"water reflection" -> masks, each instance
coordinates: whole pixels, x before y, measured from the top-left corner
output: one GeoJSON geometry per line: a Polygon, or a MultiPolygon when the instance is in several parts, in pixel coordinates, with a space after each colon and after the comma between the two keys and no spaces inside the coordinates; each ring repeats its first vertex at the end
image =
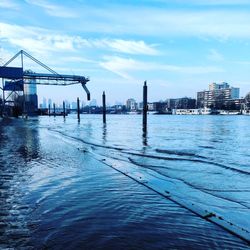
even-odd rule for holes
{"type": "Polygon", "coordinates": [[[19,131],[20,135],[23,139],[23,143],[19,148],[18,150],[17,150],[22,157],[27,161],[28,161],[39,158],[39,144],[40,140],[39,137],[39,133],[37,129],[32,129],[28,126],[24,126],[22,129],[22,131],[19,131]]]}
{"type": "MultiPolygon", "coordinates": [[[[221,152],[217,153],[215,143],[209,143],[211,138],[215,139],[216,135],[214,128],[219,127],[221,120],[200,122],[200,117],[194,117],[194,122],[186,123],[186,117],[151,117],[155,124],[151,123],[149,133],[141,131],[141,120],[136,117],[113,116],[114,121],[104,125],[92,116],[84,116],[81,125],[77,123],[75,116],[65,122],[60,119],[55,120],[42,117],[39,124],[34,120],[22,121],[14,121],[8,126],[2,127],[0,121],[0,153],[5,157],[0,157],[0,249],[29,249],[30,244],[35,244],[31,249],[63,249],[66,244],[68,249],[159,249],[175,248],[198,249],[211,248],[244,249],[245,245],[241,242],[222,230],[192,214],[119,173],[95,160],[91,155],[80,150],[75,146],[75,138],[72,143],[67,143],[68,137],[78,138],[89,142],[86,146],[103,143],[116,147],[115,143],[119,142],[122,146],[136,152],[154,156],[157,152],[172,157],[172,161],[147,157],[123,154],[120,149],[114,156],[125,160],[127,156],[136,163],[146,166],[168,176],[181,179],[185,182],[203,188],[216,189],[209,192],[235,201],[239,200],[246,208],[249,191],[248,179],[242,175],[232,175],[231,170],[215,165],[202,163],[203,157],[210,157],[212,151],[216,159],[220,159],[221,152]],[[60,130],[69,136],[54,137],[52,128],[60,130]],[[236,188],[231,186],[232,180],[238,187],[248,191],[236,193],[236,188]],[[233,195],[230,191],[221,194],[220,187],[225,190],[233,189],[233,195]],[[203,151],[195,146],[197,142],[202,146],[203,151]],[[186,157],[189,161],[179,161],[178,159],[186,157]],[[166,119],[177,119],[171,123],[166,119]],[[47,127],[50,132],[44,132],[47,127]],[[196,158],[202,153],[202,158],[196,158]]],[[[240,150],[245,145],[243,161],[250,158],[245,156],[249,151],[249,130],[240,128],[246,135],[241,137],[239,132],[233,134],[232,139],[242,138],[245,143],[239,147],[235,147],[234,151],[240,150]]],[[[239,162],[240,158],[232,154],[232,144],[226,140],[224,145],[228,150],[224,150],[228,155],[223,159],[230,160],[235,159],[239,162]]],[[[97,153],[105,154],[105,147],[93,147],[97,153]]],[[[106,152],[109,157],[111,151],[108,146],[106,152]]],[[[217,140],[222,138],[217,134],[217,140]]]]}
{"type": "Polygon", "coordinates": [[[102,134],[103,144],[106,144],[107,140],[106,135],[107,137],[107,127],[106,123],[104,124],[103,125],[103,133],[102,134]]]}
{"type": "Polygon", "coordinates": [[[142,139],[142,143],[144,146],[148,146],[148,141],[147,130],[146,132],[143,128],[142,139]]]}
{"type": "Polygon", "coordinates": [[[0,249],[10,248],[20,248],[27,245],[30,240],[30,231],[27,224],[30,207],[24,200],[25,194],[25,188],[30,179],[28,172],[31,166],[28,162],[38,158],[40,149],[39,136],[38,130],[29,125],[32,121],[25,121],[17,119],[13,119],[8,121],[2,121],[0,127],[1,141],[5,138],[4,146],[1,149],[1,153],[3,157],[0,158],[0,204],[1,211],[0,216],[0,249]]]}

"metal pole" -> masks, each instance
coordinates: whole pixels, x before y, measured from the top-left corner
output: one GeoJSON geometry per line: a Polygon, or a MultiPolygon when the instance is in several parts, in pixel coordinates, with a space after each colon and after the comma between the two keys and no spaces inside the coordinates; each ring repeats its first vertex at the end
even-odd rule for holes
{"type": "Polygon", "coordinates": [[[54,117],[56,116],[55,109],[55,103],[53,103],[53,105],[54,117]]]}
{"type": "Polygon", "coordinates": [[[63,115],[64,119],[66,115],[65,108],[65,102],[63,100],[63,115]]]}
{"type": "MultiPolygon", "coordinates": [[[[24,77],[22,77],[23,87],[23,115],[25,115],[27,119],[28,111],[27,109],[26,111],[26,100],[25,95],[26,95],[24,87],[24,77]]],[[[23,60],[23,52],[22,50],[20,51],[21,57],[21,62],[22,72],[23,70],[24,65],[23,60]]],[[[27,88],[26,91],[27,93],[27,88]]]]}
{"type": "Polygon", "coordinates": [[[80,121],[80,102],[78,97],[77,99],[77,113],[78,121],[80,121]]]}
{"type": "Polygon", "coordinates": [[[148,82],[144,81],[143,92],[143,132],[146,132],[147,130],[147,112],[148,108],[147,103],[147,83],[148,82]]]}
{"type": "Polygon", "coordinates": [[[105,125],[106,121],[106,100],[105,91],[103,91],[102,99],[103,109],[103,122],[105,125]]]}
{"type": "Polygon", "coordinates": [[[2,107],[2,116],[4,116],[5,106],[5,95],[4,86],[5,88],[4,83],[4,79],[2,79],[2,87],[3,91],[2,96],[3,94],[3,98],[2,102],[3,100],[2,107]]]}
{"type": "Polygon", "coordinates": [[[51,115],[50,108],[51,110],[51,105],[49,103],[48,112],[49,117],[51,115]]]}

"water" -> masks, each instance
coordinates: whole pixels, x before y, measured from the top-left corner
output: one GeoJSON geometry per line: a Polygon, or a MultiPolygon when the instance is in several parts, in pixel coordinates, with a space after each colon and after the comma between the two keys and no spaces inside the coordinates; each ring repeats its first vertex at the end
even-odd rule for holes
{"type": "Polygon", "coordinates": [[[0,121],[0,248],[49,249],[196,249],[246,249],[250,246],[244,241],[228,232],[224,229],[198,216],[185,208],[191,208],[195,212],[206,211],[213,214],[234,226],[233,230],[250,230],[250,194],[250,148],[249,116],[148,116],[148,133],[143,136],[140,116],[107,115],[107,125],[103,126],[101,115],[83,115],[79,124],[73,114],[64,121],[62,117],[42,117],[25,120],[17,119],[0,121]],[[167,191],[170,199],[160,195],[162,191],[167,191]]]}

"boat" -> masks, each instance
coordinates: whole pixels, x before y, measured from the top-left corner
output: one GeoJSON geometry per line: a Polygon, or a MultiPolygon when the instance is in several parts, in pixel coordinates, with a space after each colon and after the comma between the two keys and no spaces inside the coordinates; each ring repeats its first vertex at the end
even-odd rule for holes
{"type": "Polygon", "coordinates": [[[212,110],[209,108],[200,108],[202,109],[198,109],[200,110],[200,114],[203,115],[208,115],[212,114],[212,110]]]}
{"type": "Polygon", "coordinates": [[[250,110],[243,110],[242,113],[244,115],[250,115],[250,110]]]}
{"type": "Polygon", "coordinates": [[[173,109],[172,114],[181,115],[198,115],[200,114],[198,109],[173,109]]]}
{"type": "Polygon", "coordinates": [[[242,113],[239,111],[234,111],[223,110],[219,111],[219,114],[222,115],[239,115],[242,113]]]}

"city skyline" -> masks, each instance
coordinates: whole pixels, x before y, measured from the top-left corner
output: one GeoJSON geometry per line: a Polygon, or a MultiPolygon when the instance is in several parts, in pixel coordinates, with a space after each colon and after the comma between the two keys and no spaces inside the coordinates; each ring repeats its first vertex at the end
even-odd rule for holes
{"type": "MultiPolygon", "coordinates": [[[[148,81],[149,93],[149,101],[159,100],[163,98],[173,98],[181,96],[196,97],[196,91],[205,89],[209,83],[226,81],[242,90],[240,96],[244,97],[250,91],[250,77],[249,73],[250,59],[249,40],[250,34],[250,21],[248,17],[250,13],[250,2],[245,0],[235,1],[229,0],[207,1],[188,1],[180,0],[166,1],[162,0],[156,1],[145,0],[136,2],[130,1],[119,1],[115,3],[111,1],[93,1],[89,2],[85,1],[64,2],[56,1],[39,1],[27,0],[22,2],[13,0],[2,0],[0,4],[1,19],[0,26],[0,64],[4,63],[22,48],[52,68],[60,73],[84,75],[91,77],[88,86],[93,98],[100,104],[103,89],[105,89],[109,103],[114,103],[118,101],[124,102],[131,96],[138,100],[142,98],[142,87],[144,79],[148,81]]],[[[38,86],[39,104],[44,96],[49,96],[59,103],[66,99],[74,100],[78,97],[86,102],[86,96],[81,86],[59,87],[38,86]]],[[[41,70],[28,62],[26,66],[36,71],[41,70]]]]}
{"type": "MultiPolygon", "coordinates": [[[[195,97],[187,96],[182,96],[165,98],[163,97],[160,99],[156,100],[152,100],[147,103],[165,102],[169,99],[177,99],[186,98],[198,100],[199,98],[199,94],[203,92],[215,91],[217,89],[225,89],[229,95],[225,97],[233,100],[236,99],[243,99],[247,96],[240,96],[240,88],[239,88],[229,85],[229,83],[225,82],[218,83],[212,82],[206,87],[208,88],[201,91],[201,90],[196,91],[195,97]],[[232,95],[231,93],[232,90],[232,95]]],[[[74,109],[75,109],[77,104],[77,100],[71,100],[65,99],[60,103],[55,101],[55,102],[50,98],[43,97],[39,103],[39,107],[46,108],[48,107],[48,103],[50,103],[52,108],[53,103],[54,104],[58,107],[62,108],[63,102],[65,102],[67,107],[68,105],[74,109]]],[[[138,99],[137,99],[132,96],[126,98],[124,102],[118,100],[113,103],[108,102],[106,106],[125,105],[127,106],[127,102],[131,100],[137,104],[142,103],[142,98],[138,99]]],[[[85,106],[102,106],[101,101],[100,103],[95,99],[89,100],[91,101],[80,100],[80,106],[84,107],[85,106]]]]}

